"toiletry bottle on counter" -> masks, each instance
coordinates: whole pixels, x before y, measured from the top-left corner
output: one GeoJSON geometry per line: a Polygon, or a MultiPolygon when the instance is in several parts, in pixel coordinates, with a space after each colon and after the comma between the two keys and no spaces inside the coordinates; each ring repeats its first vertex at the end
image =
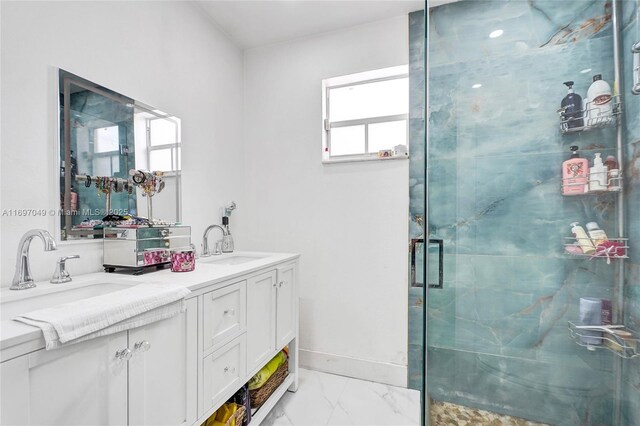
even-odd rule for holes
{"type": "Polygon", "coordinates": [[[582,108],[583,104],[582,97],[574,92],[573,87],[574,83],[572,80],[562,83],[568,87],[568,94],[561,100],[561,108],[563,109],[562,118],[564,125],[568,128],[584,127],[584,124],[582,108]]]}
{"type": "Polygon", "coordinates": [[[603,230],[599,228],[599,225],[595,222],[588,222],[586,226],[589,236],[594,246],[598,247],[597,246],[602,243],[608,241],[608,238],[606,234],[603,230]]]}
{"type": "Polygon", "coordinates": [[[583,194],[588,191],[588,174],[589,170],[588,161],[584,158],[580,158],[578,152],[578,146],[571,146],[570,149],[572,152],[570,159],[563,162],[562,171],[562,175],[563,179],[562,184],[562,193],[565,195],[576,195],[583,194]]]}
{"type": "Polygon", "coordinates": [[[591,239],[587,234],[584,229],[580,226],[578,222],[570,223],[572,233],[581,249],[584,254],[592,254],[596,251],[591,239]]]}
{"type": "Polygon", "coordinates": [[[603,163],[600,153],[595,153],[593,163],[593,167],[590,168],[589,177],[589,192],[604,191],[608,190],[608,172],[607,168],[603,163]]]}
{"type": "Polygon", "coordinates": [[[596,125],[600,123],[607,122],[611,119],[612,115],[612,105],[611,107],[612,91],[610,86],[606,81],[602,80],[602,74],[598,74],[593,77],[593,82],[589,88],[587,94],[587,107],[585,112],[588,126],[596,125]]]}

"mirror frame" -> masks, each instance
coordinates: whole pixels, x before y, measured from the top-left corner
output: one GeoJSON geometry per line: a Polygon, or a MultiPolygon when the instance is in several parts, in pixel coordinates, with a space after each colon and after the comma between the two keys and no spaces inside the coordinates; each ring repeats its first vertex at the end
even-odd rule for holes
{"type": "MultiPolygon", "coordinates": [[[[64,226],[59,217],[54,218],[60,242],[70,242],[89,241],[102,242],[102,238],[88,238],[97,235],[102,235],[102,229],[73,229],[71,209],[71,127],[71,96],[70,89],[72,84],[122,104],[133,108],[135,112],[144,112],[161,119],[170,119],[174,117],[181,121],[180,119],[173,115],[165,113],[158,109],[126,96],[60,68],[56,68],[56,99],[57,145],[54,151],[56,156],[54,169],[56,173],[56,200],[60,199],[59,194],[64,189],[63,204],[61,209],[59,202],[56,211],[60,211],[60,215],[64,216],[64,226]],[[60,178],[61,154],[64,149],[64,188],[61,187],[60,178]],[[63,106],[60,105],[60,93],[63,97],[63,106]]],[[[174,172],[164,173],[168,176],[175,176],[177,180],[175,193],[176,211],[176,224],[182,220],[181,151],[175,162],[181,167],[174,172]]],[[[141,210],[140,206],[136,206],[137,216],[141,210]]],[[[180,135],[180,148],[182,148],[182,139],[180,135]]],[[[131,149],[135,149],[135,138],[131,149]]]]}

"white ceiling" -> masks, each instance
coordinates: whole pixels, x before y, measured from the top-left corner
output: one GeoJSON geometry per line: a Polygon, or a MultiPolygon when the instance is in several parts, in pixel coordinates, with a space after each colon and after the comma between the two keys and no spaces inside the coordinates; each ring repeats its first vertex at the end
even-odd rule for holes
{"type": "MultiPolygon", "coordinates": [[[[241,48],[250,48],[336,30],[401,15],[424,8],[424,0],[379,0],[375,1],[365,0],[201,0],[194,3],[205,11],[216,24],[221,29],[241,48]]],[[[431,1],[432,5],[451,2],[456,0],[431,1]]]]}

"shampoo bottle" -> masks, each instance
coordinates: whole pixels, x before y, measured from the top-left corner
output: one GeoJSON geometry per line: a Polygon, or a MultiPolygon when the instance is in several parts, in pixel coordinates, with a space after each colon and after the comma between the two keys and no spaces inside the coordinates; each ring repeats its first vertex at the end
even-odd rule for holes
{"type": "Polygon", "coordinates": [[[583,104],[582,97],[574,92],[572,87],[574,83],[573,81],[568,81],[563,83],[568,87],[568,94],[561,100],[561,107],[563,111],[562,115],[563,125],[567,128],[575,128],[584,126],[583,114],[582,109],[583,104]]]}
{"type": "Polygon", "coordinates": [[[595,247],[604,242],[608,241],[608,238],[606,234],[603,230],[599,228],[598,224],[595,222],[590,222],[586,224],[586,226],[590,239],[595,247]]]}
{"type": "Polygon", "coordinates": [[[562,183],[562,191],[563,195],[576,195],[583,194],[588,191],[588,176],[589,168],[587,160],[579,157],[578,150],[578,146],[571,146],[571,158],[563,162],[562,171],[563,180],[562,183]]]}
{"type": "Polygon", "coordinates": [[[573,222],[575,223],[571,223],[571,231],[576,240],[576,241],[581,248],[584,254],[592,254],[596,251],[594,246],[592,243],[591,239],[587,234],[584,229],[580,226],[578,222],[573,222]]]}
{"type": "Polygon", "coordinates": [[[608,172],[607,168],[603,163],[600,153],[595,153],[595,155],[593,163],[593,167],[590,168],[589,179],[589,192],[604,191],[608,190],[608,172]]]}
{"type": "Polygon", "coordinates": [[[593,77],[593,82],[589,88],[587,94],[587,107],[585,112],[588,126],[593,126],[598,124],[607,123],[611,120],[612,116],[612,105],[611,107],[612,91],[610,86],[606,81],[602,80],[602,74],[598,74],[593,77]]]}

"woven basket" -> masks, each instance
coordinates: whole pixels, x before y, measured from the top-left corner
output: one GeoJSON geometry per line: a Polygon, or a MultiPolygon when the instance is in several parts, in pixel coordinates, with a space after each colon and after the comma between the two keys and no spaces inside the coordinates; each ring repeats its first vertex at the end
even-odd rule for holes
{"type": "Polygon", "coordinates": [[[252,409],[260,407],[269,397],[284,381],[288,374],[288,360],[286,360],[274,373],[267,381],[264,385],[259,388],[249,391],[250,395],[250,401],[252,409]]]}
{"type": "MultiPolygon", "coordinates": [[[[235,413],[229,418],[225,424],[225,426],[230,426],[233,424],[236,426],[242,426],[243,422],[246,412],[245,406],[240,405],[236,404],[238,408],[237,408],[235,413]],[[235,424],[234,422],[235,419],[235,424]]],[[[209,422],[213,423],[215,416],[216,412],[200,426],[205,426],[209,422]]]]}
{"type": "Polygon", "coordinates": [[[236,411],[229,419],[225,424],[225,426],[231,426],[233,422],[234,426],[242,426],[243,422],[246,412],[246,408],[243,406],[238,405],[238,407],[236,411]],[[235,419],[235,424],[234,422],[235,419]]]}

